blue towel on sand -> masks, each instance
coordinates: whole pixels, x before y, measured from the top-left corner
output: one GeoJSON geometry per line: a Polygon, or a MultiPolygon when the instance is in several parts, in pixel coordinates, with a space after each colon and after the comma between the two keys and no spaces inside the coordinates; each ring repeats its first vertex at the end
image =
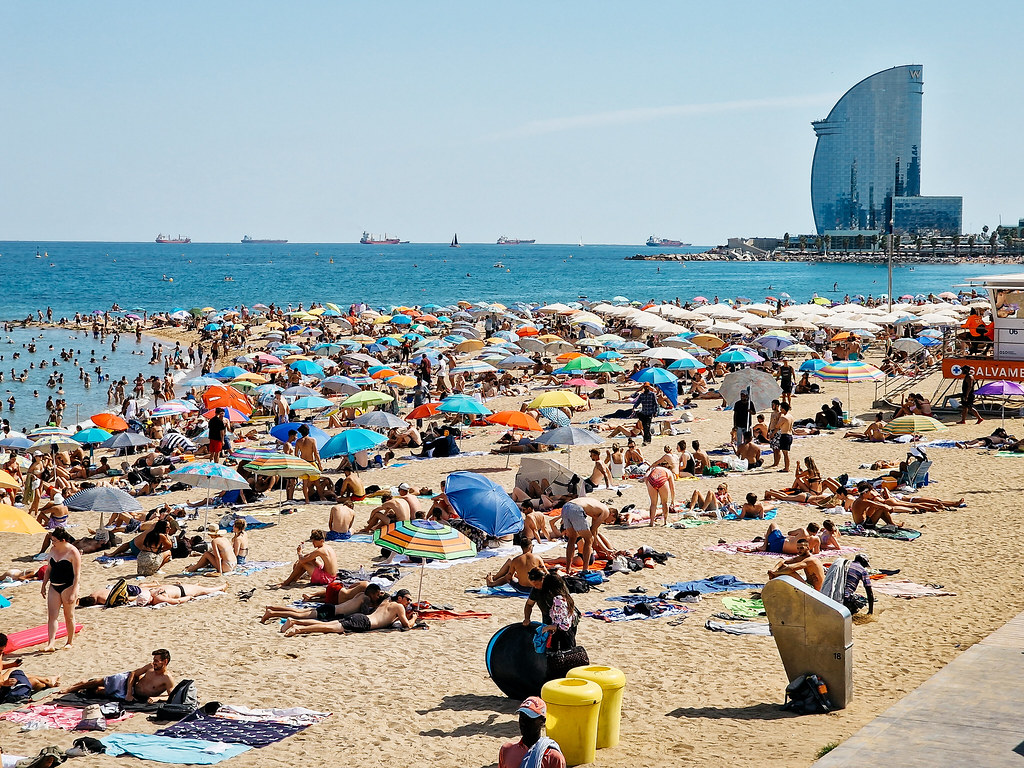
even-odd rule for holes
{"type": "Polygon", "coordinates": [[[257,748],[264,747],[300,732],[309,726],[257,721],[253,722],[239,721],[207,714],[201,710],[197,711],[175,724],[157,731],[157,735],[180,739],[207,739],[234,744],[242,744],[257,748]]]}
{"type": "Polygon", "coordinates": [[[1,595],[0,596],[0,608],[5,608],[10,606],[11,604],[9,600],[1,595]]]}
{"type": "Polygon", "coordinates": [[[124,754],[128,754],[140,759],[173,764],[213,765],[253,749],[248,745],[192,739],[184,739],[144,734],[122,733],[115,733],[101,739],[107,754],[115,757],[124,754]]]}
{"type": "Polygon", "coordinates": [[[364,543],[373,543],[373,536],[369,534],[351,534],[347,535],[338,533],[333,531],[327,531],[325,540],[335,542],[364,543]]]}
{"type": "Polygon", "coordinates": [[[466,592],[481,595],[479,596],[502,597],[515,597],[526,598],[530,595],[530,590],[523,591],[516,588],[511,585],[506,584],[498,587],[490,587],[486,586],[467,589],[466,592]]]}
{"type": "Polygon", "coordinates": [[[585,612],[586,616],[608,622],[616,622],[654,619],[688,613],[689,609],[680,605],[667,603],[662,601],[652,601],[644,600],[643,602],[649,605],[651,615],[639,612],[626,613],[624,608],[609,608],[585,612]]]}
{"type": "Polygon", "coordinates": [[[663,585],[671,591],[682,591],[686,592],[693,591],[705,594],[748,589],[760,589],[765,585],[761,584],[744,582],[731,575],[720,575],[699,580],[663,585]]]}
{"type": "MultiPolygon", "coordinates": [[[[247,530],[257,530],[272,527],[276,523],[264,521],[250,515],[246,515],[244,516],[236,516],[235,519],[244,519],[246,522],[246,526],[247,530]]],[[[222,523],[219,528],[222,530],[231,530],[232,526],[226,526],[222,523]]]]}
{"type": "MultiPolygon", "coordinates": [[[[770,520],[776,518],[777,511],[773,509],[771,510],[766,510],[764,520],[770,520]]],[[[738,513],[731,513],[724,516],[722,519],[729,521],[735,521],[740,519],[738,513]]],[[[751,520],[758,518],[747,518],[751,520]]]]}

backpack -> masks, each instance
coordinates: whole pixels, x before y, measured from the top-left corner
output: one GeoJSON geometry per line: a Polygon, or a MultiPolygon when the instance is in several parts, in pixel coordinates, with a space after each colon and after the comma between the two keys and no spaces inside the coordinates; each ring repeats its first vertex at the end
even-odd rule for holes
{"type": "Polygon", "coordinates": [[[126,578],[119,578],[114,584],[109,593],[104,603],[104,608],[110,608],[124,606],[130,602],[130,598],[128,594],[128,583],[126,578]]]}
{"type": "Polygon", "coordinates": [[[156,713],[156,720],[180,720],[196,711],[199,706],[198,691],[195,682],[189,678],[179,682],[170,693],[166,702],[159,704],[156,713]]]}
{"type": "Polygon", "coordinates": [[[832,708],[828,696],[827,686],[823,680],[815,674],[807,674],[796,678],[786,687],[786,700],[781,709],[794,712],[798,714],[822,714],[830,712],[832,708]]]}
{"type": "Polygon", "coordinates": [[[591,590],[592,586],[589,581],[582,577],[577,575],[564,576],[564,581],[566,585],[568,592],[575,594],[587,593],[591,590]]]}

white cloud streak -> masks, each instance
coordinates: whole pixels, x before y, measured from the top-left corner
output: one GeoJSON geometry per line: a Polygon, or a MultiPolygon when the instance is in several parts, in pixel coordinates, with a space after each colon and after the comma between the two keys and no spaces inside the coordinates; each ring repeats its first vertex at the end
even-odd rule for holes
{"type": "Polygon", "coordinates": [[[811,106],[826,106],[835,100],[835,95],[831,93],[788,97],[738,100],[638,108],[530,121],[506,131],[491,135],[491,140],[502,140],[533,137],[547,134],[588,130],[609,126],[646,123],[673,117],[695,117],[728,113],[811,106]]]}

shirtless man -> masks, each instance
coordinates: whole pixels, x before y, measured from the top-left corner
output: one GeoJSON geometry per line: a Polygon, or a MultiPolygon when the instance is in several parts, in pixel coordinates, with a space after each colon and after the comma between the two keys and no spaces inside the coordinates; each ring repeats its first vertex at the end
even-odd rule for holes
{"type": "Polygon", "coordinates": [[[288,638],[299,634],[316,633],[332,633],[341,634],[366,632],[389,627],[396,622],[405,630],[413,627],[412,617],[416,615],[416,609],[411,607],[411,596],[408,590],[402,589],[397,592],[392,600],[384,600],[371,615],[356,613],[338,620],[325,622],[313,620],[289,620],[284,627],[284,633],[288,638]]]}
{"type": "Polygon", "coordinates": [[[237,560],[230,541],[221,534],[217,526],[211,524],[207,529],[207,533],[211,537],[209,549],[201,555],[200,559],[194,564],[185,568],[185,572],[193,573],[204,567],[212,568],[218,574],[228,573],[237,567],[237,560]]]}
{"type": "Polygon", "coordinates": [[[667,444],[663,447],[664,452],[663,455],[653,462],[651,466],[662,466],[668,469],[677,478],[680,473],[680,457],[672,449],[671,445],[667,444]]]}
{"type": "Polygon", "coordinates": [[[400,521],[407,521],[411,519],[408,506],[402,500],[393,498],[390,494],[386,494],[381,497],[383,503],[372,510],[366,525],[357,533],[371,533],[376,530],[381,529],[392,523],[400,521]]]}
{"type": "Polygon", "coordinates": [[[532,588],[527,576],[531,569],[538,568],[545,571],[543,559],[532,552],[533,540],[525,535],[525,529],[523,533],[516,534],[514,541],[522,549],[522,553],[506,561],[496,574],[488,573],[485,578],[487,586],[494,587],[508,584],[518,591],[529,592],[532,588]]]}
{"type": "Polygon", "coordinates": [[[119,699],[130,702],[148,703],[151,699],[169,694],[175,686],[175,682],[166,671],[170,661],[170,652],[165,649],[158,649],[152,652],[153,661],[136,670],[93,679],[77,683],[61,691],[65,694],[83,691],[87,693],[104,695],[109,698],[119,699]]]}
{"type": "Polygon", "coordinates": [[[297,546],[298,557],[289,576],[278,587],[282,588],[290,586],[305,574],[309,575],[311,585],[326,585],[333,581],[338,571],[337,559],[334,550],[327,545],[325,539],[325,533],[320,529],[313,529],[310,535],[309,540],[313,546],[311,552],[303,554],[304,541],[297,546]]]}
{"type": "Polygon", "coordinates": [[[810,554],[810,544],[807,538],[801,538],[796,542],[797,556],[779,561],[774,568],[768,571],[769,580],[784,575],[790,575],[803,580],[816,591],[820,591],[824,581],[825,573],[822,564],[810,554]]]}
{"type": "Polygon", "coordinates": [[[843,435],[844,438],[854,438],[865,439],[871,442],[883,442],[885,439],[885,435],[882,429],[885,425],[882,413],[876,413],[874,422],[868,425],[866,429],[862,432],[850,431],[843,435]]]}
{"type": "MultiPolygon", "coordinates": [[[[896,509],[893,505],[884,503],[876,499],[871,484],[867,482],[863,482],[857,485],[856,493],[849,506],[855,525],[875,526],[881,521],[889,525],[900,527],[904,524],[894,522],[891,516],[891,511],[907,511],[902,509],[896,509]]],[[[845,501],[850,501],[850,495],[848,490],[844,488],[836,492],[845,501]]]]}
{"type": "Polygon", "coordinates": [[[566,557],[566,570],[570,575],[573,571],[573,562],[578,539],[582,539],[581,559],[584,571],[588,568],[593,550],[594,538],[601,524],[615,522],[616,512],[598,500],[587,496],[582,496],[562,505],[562,527],[567,538],[566,557]]]}
{"type": "MultiPolygon", "coordinates": [[[[322,472],[323,468],[315,439],[309,436],[310,430],[308,424],[302,424],[298,429],[299,436],[295,443],[295,456],[314,465],[322,472]]],[[[310,490],[311,480],[303,479],[302,487],[305,502],[309,504],[310,498],[310,490]]]]}
{"type": "Polygon", "coordinates": [[[552,520],[542,512],[535,509],[533,501],[528,499],[522,505],[524,516],[524,523],[523,536],[539,543],[542,539],[552,541],[560,537],[554,528],[552,520]]]}
{"type": "Polygon", "coordinates": [[[736,448],[736,454],[739,459],[747,461],[748,468],[753,468],[763,466],[763,461],[760,447],[755,444],[752,439],[752,433],[744,433],[742,442],[736,448]]]}
{"type": "Polygon", "coordinates": [[[775,434],[778,438],[778,448],[776,454],[776,460],[773,467],[778,465],[779,455],[783,459],[784,465],[780,472],[790,473],[790,451],[793,441],[793,418],[790,412],[790,407],[788,403],[781,403],[779,407],[779,415],[776,421],[776,427],[775,434]]]}
{"type": "Polygon", "coordinates": [[[351,467],[346,467],[344,471],[344,477],[341,485],[338,491],[339,500],[347,502],[360,501],[366,497],[366,493],[364,485],[359,477],[355,475],[351,467]]]}
{"type": "Polygon", "coordinates": [[[587,492],[593,491],[598,488],[603,484],[606,489],[610,489],[612,485],[612,479],[609,467],[602,459],[600,451],[596,448],[589,451],[590,458],[594,463],[591,474],[588,478],[584,480],[584,486],[587,492]]]}
{"type": "Polygon", "coordinates": [[[758,502],[756,494],[752,493],[747,493],[745,499],[745,503],[741,506],[739,519],[764,519],[765,515],[765,510],[762,504],[758,502]]]}
{"type": "Polygon", "coordinates": [[[780,554],[797,554],[799,550],[798,543],[801,539],[806,540],[810,553],[816,553],[820,552],[820,539],[817,535],[817,531],[821,528],[815,523],[811,522],[804,528],[798,528],[784,534],[775,522],[771,522],[767,531],[764,541],[756,547],[740,548],[741,552],[757,552],[762,551],[780,554]]]}
{"type": "MultiPolygon", "coordinates": [[[[151,583],[138,585],[132,584],[127,585],[128,595],[135,604],[140,606],[166,604],[178,605],[187,602],[193,598],[228,591],[227,582],[209,587],[205,587],[189,584],[167,584],[151,583]]],[[[105,587],[79,599],[77,607],[83,608],[99,605],[103,607],[111,591],[111,587],[105,587]]]]}
{"type": "Polygon", "coordinates": [[[691,441],[692,451],[692,456],[694,464],[694,475],[701,475],[705,470],[711,466],[711,461],[708,455],[701,448],[698,440],[691,441]]]}
{"type": "Polygon", "coordinates": [[[352,507],[342,504],[336,504],[331,507],[329,518],[328,531],[337,535],[331,538],[338,540],[346,540],[351,538],[351,528],[354,522],[355,511],[352,507]]]}
{"type": "MultiPolygon", "coordinates": [[[[347,589],[338,584],[337,599],[333,601],[334,595],[321,595],[326,600],[311,608],[302,608],[289,605],[273,606],[267,605],[260,621],[265,624],[269,621],[282,618],[315,620],[325,622],[356,613],[370,614],[389,596],[378,585],[367,582],[361,582],[347,589]]],[[[336,592],[332,587],[331,592],[336,592]]]]}
{"type": "Polygon", "coordinates": [[[408,517],[403,519],[415,519],[422,510],[422,506],[419,498],[417,497],[408,483],[401,483],[398,488],[399,492],[399,496],[397,500],[405,504],[408,509],[408,517]]]}

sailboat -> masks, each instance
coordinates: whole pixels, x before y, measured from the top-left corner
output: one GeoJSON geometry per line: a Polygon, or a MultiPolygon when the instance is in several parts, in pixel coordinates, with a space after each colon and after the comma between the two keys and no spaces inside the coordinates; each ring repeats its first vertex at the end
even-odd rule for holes
{"type": "Polygon", "coordinates": [[[458,241],[457,237],[457,233],[456,233],[453,238],[450,244],[451,249],[452,248],[457,248],[461,247],[458,241]]]}
{"type": "Polygon", "coordinates": [[[580,237],[578,243],[578,247],[583,247],[584,245],[582,241],[582,237],[580,237]]]}

